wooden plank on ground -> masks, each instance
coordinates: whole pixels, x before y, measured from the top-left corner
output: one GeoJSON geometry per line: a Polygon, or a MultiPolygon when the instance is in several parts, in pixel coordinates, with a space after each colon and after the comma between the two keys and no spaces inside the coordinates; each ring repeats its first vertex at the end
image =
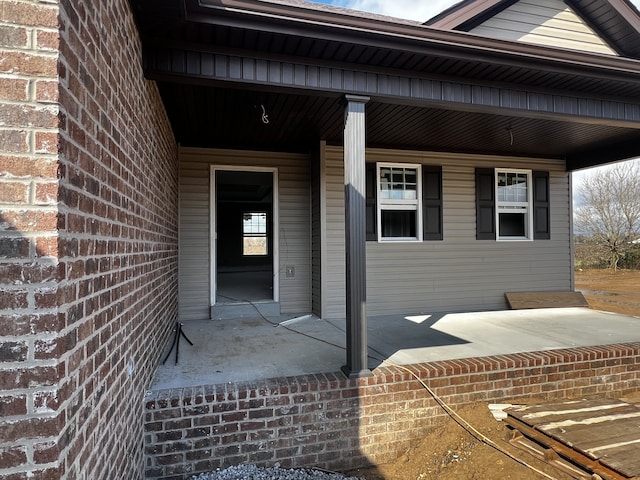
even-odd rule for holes
{"type": "Polygon", "coordinates": [[[620,419],[608,422],[604,424],[588,426],[578,429],[571,429],[569,432],[562,429],[549,430],[543,429],[545,433],[555,438],[560,438],[569,445],[579,445],[582,450],[588,455],[596,457],[596,452],[601,450],[604,446],[622,444],[635,444],[640,451],[640,440],[637,433],[640,429],[640,421],[637,416],[634,422],[627,419],[620,419]]]}
{"type": "Polygon", "coordinates": [[[599,461],[604,465],[608,466],[613,469],[621,472],[632,478],[638,479],[638,472],[640,472],[640,444],[633,444],[617,448],[614,455],[610,455],[607,451],[602,451],[599,461]]]}
{"type": "Polygon", "coordinates": [[[640,479],[640,407],[619,400],[607,399],[596,399],[519,407],[506,410],[508,416],[505,422],[525,435],[589,471],[600,474],[603,478],[640,479]]]}
{"type": "Polygon", "coordinates": [[[632,415],[640,411],[636,406],[617,400],[603,399],[599,401],[572,402],[547,404],[543,406],[535,406],[535,408],[521,407],[523,409],[513,408],[508,412],[533,426],[544,425],[546,429],[553,428],[554,423],[559,423],[561,427],[563,422],[567,422],[576,427],[583,423],[587,425],[599,423],[598,418],[611,419],[618,416],[632,415]]]}
{"type": "Polygon", "coordinates": [[[549,292],[544,291],[540,292],[509,292],[505,293],[505,297],[510,308],[515,309],[558,308],[577,307],[588,307],[588,303],[581,292],[549,292]]]}

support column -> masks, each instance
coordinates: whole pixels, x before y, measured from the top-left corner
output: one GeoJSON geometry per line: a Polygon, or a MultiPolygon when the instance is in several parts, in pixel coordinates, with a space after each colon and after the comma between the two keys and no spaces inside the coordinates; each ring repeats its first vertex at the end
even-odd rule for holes
{"type": "Polygon", "coordinates": [[[346,95],[344,131],[345,228],[346,274],[346,322],[347,364],[341,368],[350,379],[373,375],[368,368],[367,343],[366,286],[366,213],[365,190],[365,105],[369,97],[346,95]]]}

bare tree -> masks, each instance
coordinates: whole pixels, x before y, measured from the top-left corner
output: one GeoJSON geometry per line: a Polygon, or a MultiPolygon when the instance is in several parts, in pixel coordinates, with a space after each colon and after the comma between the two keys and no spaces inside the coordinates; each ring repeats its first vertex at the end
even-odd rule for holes
{"type": "Polygon", "coordinates": [[[624,256],[632,241],[637,240],[640,236],[640,161],[619,163],[598,173],[586,176],[578,190],[577,205],[574,216],[574,222],[576,231],[588,237],[597,245],[603,248],[606,252],[610,268],[616,269],[620,260],[624,256]]]}

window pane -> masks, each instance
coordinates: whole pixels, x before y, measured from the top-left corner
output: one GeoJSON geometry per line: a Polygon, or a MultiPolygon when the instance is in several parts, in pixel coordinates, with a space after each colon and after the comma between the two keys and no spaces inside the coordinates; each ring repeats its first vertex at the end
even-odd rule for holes
{"type": "Polygon", "coordinates": [[[417,168],[409,167],[380,167],[380,196],[382,200],[386,199],[401,200],[417,200],[417,168]]]}
{"type": "Polygon", "coordinates": [[[249,234],[253,233],[256,234],[266,234],[267,230],[267,214],[263,212],[256,213],[243,213],[243,234],[249,234]]]}
{"type": "Polygon", "coordinates": [[[403,199],[408,200],[415,200],[417,197],[417,185],[415,184],[406,184],[405,186],[405,190],[403,195],[403,199]]]}
{"type": "Polygon", "coordinates": [[[499,212],[499,237],[525,237],[526,235],[525,225],[526,215],[525,213],[505,213],[499,212]]]}
{"type": "Polygon", "coordinates": [[[243,242],[243,255],[248,256],[257,255],[261,255],[263,256],[268,254],[267,247],[267,240],[266,235],[262,237],[244,237],[243,242]]]}
{"type": "Polygon", "coordinates": [[[382,237],[409,238],[416,238],[416,211],[408,210],[381,210],[381,227],[382,237]]]}
{"type": "Polygon", "coordinates": [[[391,198],[391,187],[389,183],[387,182],[382,182],[381,185],[381,198],[383,199],[387,199],[391,198]]]}
{"type": "Polygon", "coordinates": [[[498,172],[497,176],[498,182],[498,201],[503,202],[528,202],[527,187],[527,173],[507,172],[498,172]]]}

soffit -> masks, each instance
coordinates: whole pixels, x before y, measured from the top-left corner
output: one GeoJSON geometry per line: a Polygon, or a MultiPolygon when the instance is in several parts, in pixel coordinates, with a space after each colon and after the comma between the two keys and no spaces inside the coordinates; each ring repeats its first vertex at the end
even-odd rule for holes
{"type": "MultiPolygon", "coordinates": [[[[218,52],[237,57],[267,58],[285,62],[303,61],[327,68],[346,66],[366,71],[402,74],[500,87],[519,86],[552,95],[556,92],[579,94],[585,97],[619,99],[640,98],[640,63],[606,59],[597,56],[510,45],[517,54],[493,51],[488,46],[501,44],[492,40],[476,39],[465,33],[441,32],[446,38],[463,38],[463,46],[447,43],[430,29],[437,40],[416,39],[404,33],[427,27],[401,24],[388,26],[393,32],[392,42],[386,34],[313,24],[298,25],[288,19],[247,18],[243,13],[218,11],[215,17],[193,19],[184,9],[184,3],[173,0],[131,0],[136,10],[144,52],[175,48],[183,52],[218,52]],[[476,40],[483,45],[479,51],[470,47],[476,40]]],[[[306,152],[322,139],[338,145],[342,140],[343,110],[340,95],[333,93],[288,91],[239,81],[234,85],[204,82],[185,75],[179,78],[156,78],[177,139],[182,145],[306,152]],[[265,106],[270,122],[266,125],[261,122],[261,105],[265,106]]],[[[575,156],[591,150],[605,152],[601,158],[589,158],[590,165],[622,158],[616,146],[623,143],[627,156],[630,143],[640,145],[638,130],[609,125],[605,122],[576,123],[566,120],[536,119],[506,114],[419,107],[402,101],[383,103],[374,99],[367,106],[367,146],[374,147],[547,157],[572,160],[568,168],[589,166],[575,156]]]]}
{"type": "MultiPolygon", "coordinates": [[[[249,149],[275,151],[308,152],[321,140],[338,145],[342,143],[344,106],[342,98],[265,92],[170,83],[161,83],[160,88],[177,140],[185,146],[249,149]],[[268,123],[263,122],[263,112],[267,117],[268,123]]],[[[546,120],[418,107],[372,101],[366,104],[366,135],[368,147],[383,148],[553,158],[562,161],[584,148],[596,148],[605,143],[639,139],[637,130],[619,127],[546,120]]]]}
{"type": "Polygon", "coordinates": [[[640,20],[637,9],[629,2],[624,0],[565,0],[576,12],[624,55],[634,58],[640,58],[640,20]]]}

